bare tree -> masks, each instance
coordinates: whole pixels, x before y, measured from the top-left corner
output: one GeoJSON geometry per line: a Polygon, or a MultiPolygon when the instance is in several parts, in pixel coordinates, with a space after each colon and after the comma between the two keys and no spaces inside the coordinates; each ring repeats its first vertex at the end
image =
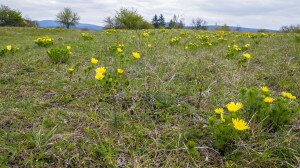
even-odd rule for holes
{"type": "Polygon", "coordinates": [[[105,24],[106,22],[105,28],[107,29],[111,29],[116,27],[116,23],[114,18],[110,17],[106,17],[104,20],[105,24]]]}
{"type": "Polygon", "coordinates": [[[192,22],[193,28],[199,30],[207,30],[207,21],[203,20],[205,19],[199,18],[195,18],[197,19],[193,19],[192,22]]]}
{"type": "Polygon", "coordinates": [[[68,29],[72,26],[75,26],[78,22],[80,19],[79,15],[71,10],[70,8],[65,8],[60,12],[58,13],[56,17],[57,17],[57,22],[61,23],[63,25],[68,29]]]}

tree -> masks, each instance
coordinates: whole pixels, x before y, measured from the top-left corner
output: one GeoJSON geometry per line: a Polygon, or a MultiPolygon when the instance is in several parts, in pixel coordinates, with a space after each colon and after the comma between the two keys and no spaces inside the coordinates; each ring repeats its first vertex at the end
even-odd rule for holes
{"type": "Polygon", "coordinates": [[[205,19],[199,18],[194,19],[192,20],[193,28],[193,29],[202,30],[207,30],[207,21],[203,20],[205,19]]]}
{"type": "Polygon", "coordinates": [[[104,21],[106,23],[105,28],[107,29],[111,29],[116,27],[116,25],[115,20],[111,17],[106,17],[104,21]]]}
{"type": "Polygon", "coordinates": [[[160,24],[159,26],[159,20],[157,15],[155,14],[152,20],[152,24],[154,27],[155,28],[159,28],[160,24]]]}
{"type": "Polygon", "coordinates": [[[105,21],[107,25],[105,26],[110,27],[111,25],[115,25],[112,27],[119,29],[148,29],[154,27],[148,22],[139,14],[137,12],[135,9],[130,9],[122,8],[118,11],[116,11],[116,13],[114,17],[109,19],[110,20],[106,19],[105,21]]]}
{"type": "Polygon", "coordinates": [[[291,32],[300,33],[300,25],[291,25],[289,26],[282,26],[280,30],[282,32],[291,32]]]}
{"type": "Polygon", "coordinates": [[[181,18],[179,22],[179,16],[175,15],[174,14],[173,19],[170,20],[169,24],[169,28],[175,28],[179,29],[180,28],[184,28],[184,24],[181,18]]]}
{"type": "Polygon", "coordinates": [[[58,13],[56,17],[57,17],[57,22],[58,22],[64,26],[68,29],[72,26],[75,26],[77,24],[80,19],[79,15],[71,10],[70,8],[65,8],[60,12],[58,13]]]}
{"type": "Polygon", "coordinates": [[[0,26],[26,26],[26,22],[22,17],[22,16],[21,12],[14,10],[11,9],[7,6],[1,5],[0,10],[0,26]]]}
{"type": "Polygon", "coordinates": [[[159,24],[159,27],[165,27],[166,25],[164,16],[161,14],[160,15],[158,20],[159,24]]]}
{"type": "Polygon", "coordinates": [[[175,23],[172,18],[169,22],[169,26],[168,26],[170,29],[175,28],[175,23]]]}

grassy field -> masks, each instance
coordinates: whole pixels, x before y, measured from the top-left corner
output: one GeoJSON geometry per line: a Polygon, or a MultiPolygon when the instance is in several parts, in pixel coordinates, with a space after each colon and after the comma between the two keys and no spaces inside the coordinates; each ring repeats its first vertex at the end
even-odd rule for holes
{"type": "Polygon", "coordinates": [[[271,34],[259,33],[255,34],[224,32],[181,30],[106,31],[88,32],[94,39],[88,40],[82,36],[81,31],[58,29],[17,28],[0,28],[0,50],[6,51],[0,57],[0,164],[4,167],[165,167],[298,167],[300,163],[300,119],[299,115],[300,79],[300,36],[296,34],[271,34]],[[65,48],[71,46],[71,58],[65,63],[53,63],[46,53],[53,48],[65,48]],[[234,130],[230,119],[238,116],[248,122],[249,130],[234,130]],[[35,38],[46,36],[54,39],[54,44],[47,47],[41,47],[34,43],[35,38]],[[233,102],[242,102],[243,106],[236,114],[228,111],[226,104],[233,102]],[[107,71],[103,80],[95,80],[95,69],[99,67],[105,67],[107,71]],[[217,108],[224,108],[225,122],[213,111],[217,108]],[[289,92],[295,97],[283,98],[281,95],[283,91],[289,92]],[[245,87],[250,93],[255,93],[254,97],[245,98],[245,87]],[[261,86],[267,86],[270,91],[266,94],[261,92],[261,86]],[[273,102],[269,103],[263,101],[266,96],[275,98],[273,102]],[[140,52],[140,59],[135,59],[131,52],[140,52]],[[91,57],[100,60],[97,64],[91,64],[91,57]],[[125,70],[121,75],[115,71],[119,68],[125,70]],[[251,58],[246,58],[246,53],[250,54],[251,58]],[[220,138],[225,142],[220,146],[220,138]],[[7,50],[9,44],[13,49],[7,50]],[[268,114],[260,114],[264,110],[268,114]],[[271,117],[268,113],[277,115],[271,117]],[[68,69],[73,68],[73,73],[68,69]]]}

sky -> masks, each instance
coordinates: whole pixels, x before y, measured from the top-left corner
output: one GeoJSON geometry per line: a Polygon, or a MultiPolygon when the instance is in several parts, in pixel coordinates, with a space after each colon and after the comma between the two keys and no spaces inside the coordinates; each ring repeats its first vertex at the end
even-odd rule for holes
{"type": "Polygon", "coordinates": [[[104,26],[104,19],[109,16],[114,16],[116,10],[118,10],[123,7],[136,9],[145,19],[149,21],[153,18],[154,14],[163,14],[167,22],[176,14],[183,20],[186,25],[191,25],[192,19],[195,18],[202,18],[207,21],[209,25],[226,25],[254,28],[279,29],[282,25],[300,24],[300,4],[299,0],[216,0],[104,0],[22,0],[0,0],[0,4],[9,6],[10,8],[20,10],[24,17],[28,17],[34,20],[55,20],[57,13],[65,7],[69,7],[80,15],[81,19],[80,20],[81,23],[89,23],[104,26]]]}

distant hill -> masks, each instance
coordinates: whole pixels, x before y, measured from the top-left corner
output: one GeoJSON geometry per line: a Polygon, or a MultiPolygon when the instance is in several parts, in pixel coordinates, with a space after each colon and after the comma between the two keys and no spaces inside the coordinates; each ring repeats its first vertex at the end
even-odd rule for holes
{"type": "MultiPolygon", "coordinates": [[[[37,21],[38,25],[38,27],[47,28],[51,28],[60,27],[61,25],[57,22],[53,20],[44,20],[40,21],[37,21]]],[[[76,29],[81,29],[96,30],[101,30],[104,28],[101,26],[90,24],[83,23],[79,23],[73,28],[76,29]]]]}

